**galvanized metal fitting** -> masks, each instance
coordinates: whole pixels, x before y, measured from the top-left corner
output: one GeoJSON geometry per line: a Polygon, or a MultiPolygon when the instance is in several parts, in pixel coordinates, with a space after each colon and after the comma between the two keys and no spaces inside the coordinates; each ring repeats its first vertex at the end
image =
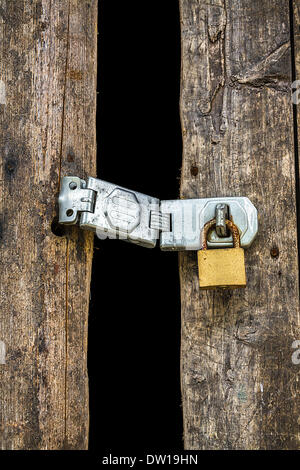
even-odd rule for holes
{"type": "Polygon", "coordinates": [[[79,224],[81,228],[94,231],[99,238],[116,238],[125,240],[151,248],[155,246],[159,238],[162,251],[199,250],[201,247],[201,232],[205,224],[216,216],[216,229],[211,231],[208,240],[208,246],[215,247],[231,247],[233,242],[231,233],[227,234],[225,221],[230,217],[239,228],[241,247],[248,248],[253,241],[258,231],[257,211],[249,199],[245,197],[233,197],[198,199],[162,200],[98,179],[89,176],[87,181],[71,176],[62,177],[59,199],[59,222],[63,224],[79,224]]]}

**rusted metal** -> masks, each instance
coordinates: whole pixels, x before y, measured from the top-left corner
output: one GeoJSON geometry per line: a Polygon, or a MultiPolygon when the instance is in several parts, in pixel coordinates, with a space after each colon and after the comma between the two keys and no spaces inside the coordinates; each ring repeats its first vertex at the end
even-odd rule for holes
{"type": "MultiPolygon", "coordinates": [[[[226,226],[230,231],[232,233],[234,248],[236,248],[240,247],[240,236],[238,227],[230,220],[226,219],[225,224],[226,222],[226,226]]],[[[209,232],[216,224],[216,219],[214,218],[205,224],[202,233],[202,250],[207,250],[207,239],[209,232]]]]}

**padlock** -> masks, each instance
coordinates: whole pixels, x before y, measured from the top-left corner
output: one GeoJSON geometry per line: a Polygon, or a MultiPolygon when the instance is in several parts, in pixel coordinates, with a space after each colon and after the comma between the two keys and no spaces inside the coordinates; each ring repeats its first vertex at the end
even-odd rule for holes
{"type": "Polygon", "coordinates": [[[246,277],[245,266],[244,251],[240,246],[240,237],[238,228],[231,220],[226,220],[226,225],[232,234],[234,247],[225,249],[207,249],[207,237],[210,231],[216,224],[216,219],[213,219],[205,224],[202,234],[202,249],[198,253],[198,264],[200,289],[213,289],[218,287],[225,288],[237,288],[246,287],[246,277]]]}

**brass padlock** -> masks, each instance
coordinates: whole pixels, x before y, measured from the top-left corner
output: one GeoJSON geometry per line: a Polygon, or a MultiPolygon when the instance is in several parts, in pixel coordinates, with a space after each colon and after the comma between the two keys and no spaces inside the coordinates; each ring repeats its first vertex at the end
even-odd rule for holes
{"type": "Polygon", "coordinates": [[[213,219],[205,224],[202,234],[203,238],[202,249],[198,253],[198,264],[200,289],[213,289],[218,287],[227,288],[235,288],[246,287],[246,277],[245,266],[244,251],[240,246],[240,237],[238,228],[231,220],[226,220],[226,225],[232,234],[234,247],[226,249],[207,249],[207,237],[210,231],[216,224],[216,219],[213,219]]]}

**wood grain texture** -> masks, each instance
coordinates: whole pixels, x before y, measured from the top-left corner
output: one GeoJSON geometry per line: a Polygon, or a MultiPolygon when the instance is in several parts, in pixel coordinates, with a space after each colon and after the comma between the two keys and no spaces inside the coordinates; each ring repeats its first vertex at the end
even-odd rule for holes
{"type": "Polygon", "coordinates": [[[181,185],[181,197],[248,196],[257,208],[259,215],[259,235],[250,249],[245,252],[248,285],[245,290],[199,292],[196,253],[180,253],[180,266],[182,309],[182,335],[181,366],[185,449],[300,449],[299,365],[292,362],[293,344],[300,336],[294,148],[293,143],[293,119],[291,97],[291,64],[289,3],[284,0],[218,0],[180,0],[182,37],[182,67],[181,112],[184,152],[181,185]]]}
{"type": "Polygon", "coordinates": [[[298,82],[293,83],[293,101],[296,106],[297,122],[298,127],[297,132],[298,141],[297,143],[299,148],[300,140],[300,0],[293,0],[293,23],[294,45],[294,58],[295,62],[294,66],[295,74],[295,78],[298,82]]]}
{"type": "Polygon", "coordinates": [[[1,153],[0,176],[0,254],[1,258],[0,289],[0,334],[2,357],[0,368],[0,448],[5,449],[86,449],[88,442],[88,426],[87,329],[90,279],[93,243],[93,235],[74,228],[69,228],[61,238],[51,233],[51,223],[57,212],[57,200],[60,176],[72,174],[84,177],[88,174],[95,176],[96,153],[95,122],[96,100],[97,0],[63,0],[0,0],[0,148],[1,153]]]}

